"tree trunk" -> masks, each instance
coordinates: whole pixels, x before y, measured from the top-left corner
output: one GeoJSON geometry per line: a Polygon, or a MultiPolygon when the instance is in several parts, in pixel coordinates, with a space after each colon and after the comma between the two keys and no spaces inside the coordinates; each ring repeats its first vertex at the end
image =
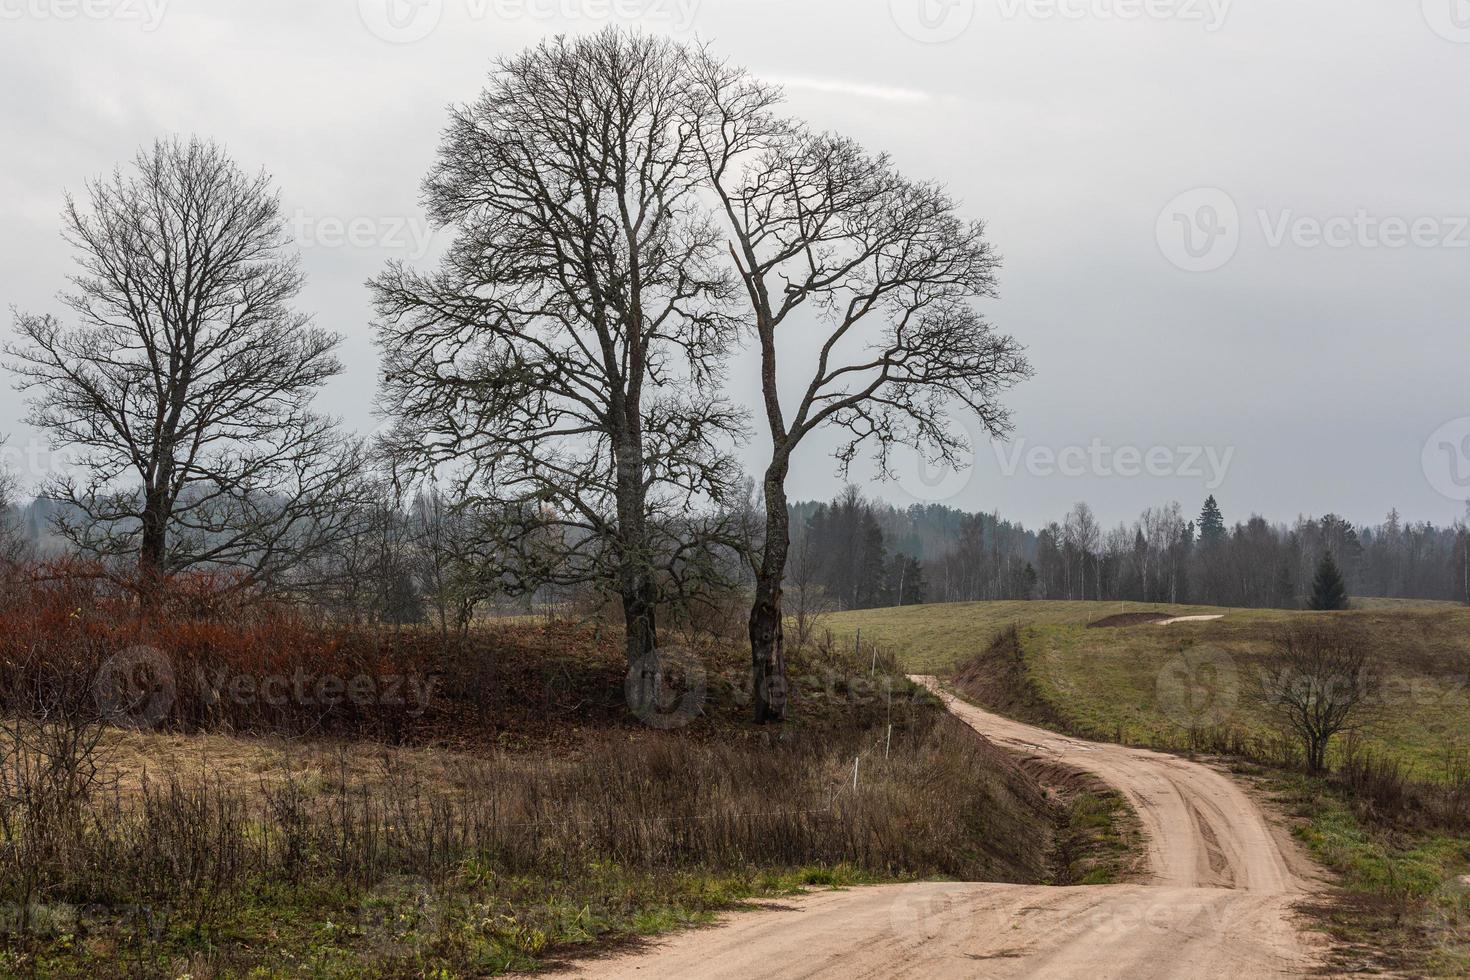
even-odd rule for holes
{"type": "Polygon", "coordinates": [[[142,518],[142,538],[138,563],[139,595],[142,606],[147,610],[156,604],[165,569],[167,538],[168,505],[166,496],[162,489],[150,488],[145,491],[144,508],[142,518]]]}
{"type": "Polygon", "coordinates": [[[786,464],[784,460],[773,463],[764,480],[764,496],[766,512],[766,531],[760,566],[757,570],[754,600],[749,621],[755,718],[758,724],[784,722],[787,711],[787,686],[784,656],[784,628],[782,602],[782,589],[790,542],[789,514],[785,490],[786,464]]]}
{"type": "Polygon", "coordinates": [[[1307,769],[1310,775],[1321,775],[1325,770],[1326,741],[1318,736],[1312,735],[1307,738],[1307,769]]]}
{"type": "Polygon", "coordinates": [[[645,664],[652,668],[657,648],[656,601],[652,567],[652,556],[648,554],[646,496],[644,487],[645,465],[642,442],[641,421],[635,408],[627,404],[618,407],[624,418],[625,428],[619,439],[620,446],[616,463],[618,530],[622,548],[619,558],[619,591],[625,618],[626,655],[630,665],[645,664]]]}

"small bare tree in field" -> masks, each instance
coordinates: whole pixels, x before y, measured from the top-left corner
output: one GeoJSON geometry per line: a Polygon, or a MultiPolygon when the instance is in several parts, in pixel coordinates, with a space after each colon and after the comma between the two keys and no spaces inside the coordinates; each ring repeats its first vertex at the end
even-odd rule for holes
{"type": "Polygon", "coordinates": [[[749,622],[757,721],[780,721],[786,713],[782,591],[790,544],[786,482],[795,453],[813,432],[829,427],[843,434],[836,456],[844,474],[863,448],[870,448],[885,474],[896,446],[917,447],[934,461],[956,466],[968,445],[955,414],[968,411],[991,435],[1008,431],[1009,418],[998,397],[1031,371],[1019,344],[992,329],[973,308],[973,301],[994,296],[998,261],[981,223],[961,217],[958,205],[940,186],[903,177],[886,155],[871,155],[852,140],[812,131],[774,115],[781,94],[737,69],[703,54],[697,60],[691,114],[705,168],[724,221],[727,248],[737,272],[760,357],[761,409],[771,448],[761,483],[765,516],[764,538],[753,560],[757,586],[749,622]]]}
{"type": "Polygon", "coordinates": [[[242,573],[241,581],[261,581],[330,538],[337,496],[356,469],[354,451],[336,438],[334,424],[309,407],[315,392],[342,369],[333,352],[339,340],[291,307],[304,283],[277,197],[265,175],[246,175],[217,144],[192,139],[161,141],[138,153],[132,169],[90,182],[85,203],[67,197],[64,236],[77,251],[79,268],[61,299],[76,317],[71,325],[49,315],[20,315],[17,328],[24,342],[5,348],[22,389],[31,393],[29,420],[60,446],[79,448],[86,477],[52,479],[41,492],[65,504],[58,531],[83,551],[103,557],[134,556],[144,583],[201,563],[242,573]]]}
{"type": "Polygon", "coordinates": [[[1334,737],[1360,728],[1368,711],[1371,682],[1367,646],[1362,636],[1347,629],[1308,625],[1285,632],[1276,640],[1274,652],[1260,672],[1259,697],[1267,712],[1285,732],[1302,743],[1307,770],[1314,775],[1325,771],[1327,750],[1334,737]]]}
{"type": "Polygon", "coordinates": [[[724,441],[740,428],[739,413],[718,397],[717,364],[734,337],[736,325],[724,310],[732,284],[721,264],[720,238],[702,210],[700,154],[687,122],[687,54],[671,42],[609,30],[586,38],[555,38],[501,64],[478,101],[455,110],[424,190],[432,218],[456,236],[439,270],[426,275],[395,264],[374,281],[384,361],[382,403],[398,424],[390,440],[400,468],[420,478],[441,470],[465,505],[492,507],[519,519],[491,522],[501,539],[489,543],[511,585],[521,591],[593,583],[621,600],[630,663],[648,659],[657,647],[656,607],[694,571],[707,566],[700,552],[720,535],[699,520],[701,504],[723,502],[738,474],[724,441]]]}

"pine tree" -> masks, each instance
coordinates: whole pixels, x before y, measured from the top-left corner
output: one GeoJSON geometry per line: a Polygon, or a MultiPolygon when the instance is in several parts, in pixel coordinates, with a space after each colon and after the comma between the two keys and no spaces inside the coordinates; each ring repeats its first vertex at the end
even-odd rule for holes
{"type": "Polygon", "coordinates": [[[1222,513],[1214,497],[1210,495],[1204,503],[1198,523],[1198,530],[1199,540],[1202,546],[1211,547],[1223,541],[1226,535],[1226,528],[1222,513]]]}
{"type": "Polygon", "coordinates": [[[886,581],[887,555],[882,531],[871,511],[867,509],[860,518],[860,557],[857,569],[856,591],[853,609],[879,608],[883,605],[886,581]]]}
{"type": "Polygon", "coordinates": [[[1330,551],[1325,553],[1319,566],[1314,580],[1310,608],[1317,611],[1343,610],[1348,608],[1348,598],[1345,583],[1330,551]]]}

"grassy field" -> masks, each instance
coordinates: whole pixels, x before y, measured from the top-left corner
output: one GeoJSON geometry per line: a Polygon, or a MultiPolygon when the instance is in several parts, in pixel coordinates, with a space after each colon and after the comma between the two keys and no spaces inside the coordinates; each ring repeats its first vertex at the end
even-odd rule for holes
{"type": "MultiPolygon", "coordinates": [[[[1080,602],[1001,602],[922,606],[835,615],[825,624],[849,646],[857,633],[888,648],[909,671],[983,677],[966,692],[995,710],[1087,736],[1178,749],[1195,744],[1201,731],[1270,737],[1275,731],[1254,693],[1259,669],[1269,669],[1272,635],[1320,615],[1302,612],[1080,602]],[[1087,624],[1122,612],[1223,616],[1217,621],[1088,628],[1087,624]],[[996,654],[989,644],[1012,625],[1019,636],[1019,656],[996,654]]],[[[1236,761],[1236,769],[1272,795],[1293,820],[1295,832],[1316,858],[1339,875],[1351,900],[1318,910],[1342,944],[1345,972],[1383,967],[1413,975],[1470,976],[1470,890],[1460,876],[1470,869],[1470,838],[1461,821],[1451,827],[1435,822],[1409,797],[1387,803],[1362,797],[1344,778],[1314,779],[1281,769],[1236,761]]],[[[1388,600],[1355,600],[1355,608],[1329,617],[1364,634],[1373,652],[1374,697],[1362,740],[1409,779],[1445,788],[1470,741],[1470,610],[1453,604],[1388,600]]],[[[1341,765],[1340,749],[1329,760],[1341,765]]]]}
{"type": "Polygon", "coordinates": [[[1155,612],[1178,616],[1219,612],[1209,607],[1160,605],[1143,603],[1108,603],[1073,601],[999,601],[927,605],[844,612],[826,616],[820,624],[849,642],[860,633],[864,642],[874,641],[892,650],[910,672],[943,674],[987,645],[994,635],[1006,627],[1038,625],[1081,626],[1114,613],[1155,612]]]}
{"type": "MultiPolygon", "coordinates": [[[[933,605],[844,613],[829,617],[829,627],[838,635],[882,644],[910,671],[945,674],[980,651],[1005,627],[1019,627],[1030,676],[1044,697],[1059,706],[1077,730],[1147,744],[1172,745],[1186,741],[1191,729],[1224,726],[1257,735],[1272,729],[1254,695],[1260,670],[1269,670],[1272,636],[1291,625],[1312,621],[1314,613],[1162,605],[1046,601],[933,605]],[[1217,621],[1088,629],[1087,624],[1116,614],[1140,611],[1176,616],[1222,615],[1217,621]]],[[[1446,755],[1470,746],[1470,609],[1451,604],[1359,599],[1360,607],[1328,618],[1362,631],[1374,652],[1374,702],[1363,734],[1367,743],[1389,751],[1427,778],[1445,769],[1446,755]]]]}

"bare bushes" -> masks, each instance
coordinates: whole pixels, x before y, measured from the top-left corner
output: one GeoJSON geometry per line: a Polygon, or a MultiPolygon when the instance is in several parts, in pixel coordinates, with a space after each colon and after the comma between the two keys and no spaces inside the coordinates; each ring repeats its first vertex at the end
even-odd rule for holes
{"type": "MultiPolygon", "coordinates": [[[[362,746],[299,751],[249,784],[216,777],[126,780],[35,777],[45,790],[6,798],[0,845],[0,901],[21,908],[146,906],[156,921],[189,934],[210,933],[248,904],[260,888],[307,881],[357,895],[404,876],[427,882],[438,895],[476,893],[490,901],[511,902],[500,885],[521,877],[586,883],[609,865],[656,877],[697,870],[748,876],[766,869],[845,866],[880,876],[933,875],[1016,881],[1036,881],[1045,874],[1047,810],[1037,791],[981,739],[927,706],[896,706],[894,732],[862,729],[827,741],[759,746],[696,741],[660,734],[613,740],[566,760],[498,754],[482,759],[461,758],[442,772],[423,774],[389,749],[364,766],[362,746]]],[[[8,780],[42,771],[45,760],[26,751],[8,760],[8,780]]],[[[62,769],[85,774],[96,760],[95,745],[62,769]]]]}

